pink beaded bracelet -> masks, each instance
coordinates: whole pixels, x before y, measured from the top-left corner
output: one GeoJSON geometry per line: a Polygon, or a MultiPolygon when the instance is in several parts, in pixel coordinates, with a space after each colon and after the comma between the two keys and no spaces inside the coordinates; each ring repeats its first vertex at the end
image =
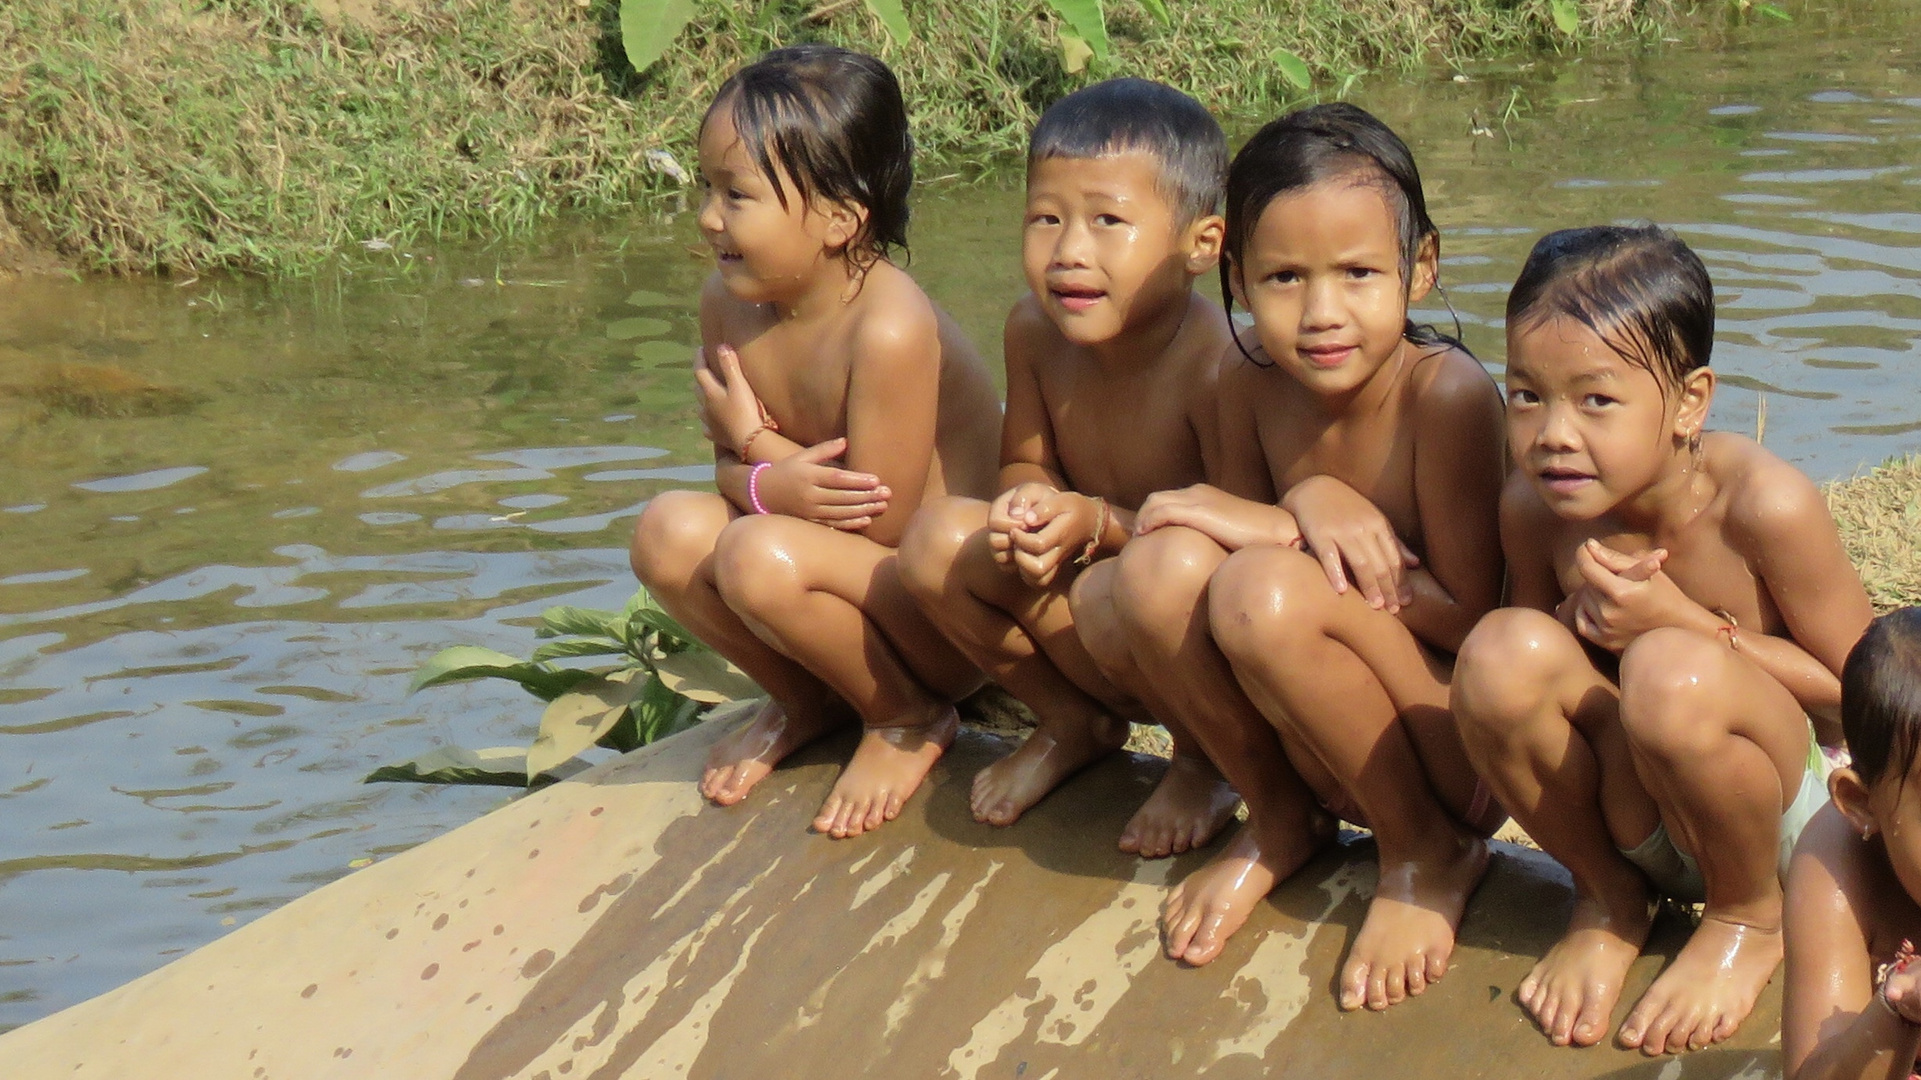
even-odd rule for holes
{"type": "Polygon", "coordinates": [[[761,474],[770,467],[772,463],[762,462],[752,466],[749,476],[747,486],[750,504],[756,514],[764,515],[770,513],[760,500],[758,489],[758,485],[761,474]]]}

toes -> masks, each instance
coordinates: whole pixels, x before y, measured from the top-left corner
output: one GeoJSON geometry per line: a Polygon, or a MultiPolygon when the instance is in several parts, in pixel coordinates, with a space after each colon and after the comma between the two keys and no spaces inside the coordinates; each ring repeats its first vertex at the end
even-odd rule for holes
{"type": "Polygon", "coordinates": [[[1195,934],[1197,921],[1194,917],[1194,913],[1185,909],[1177,897],[1171,897],[1163,913],[1163,930],[1165,937],[1165,952],[1170,959],[1180,959],[1186,951],[1195,934]]]}
{"type": "Polygon", "coordinates": [[[1199,966],[1210,962],[1218,956],[1224,944],[1220,931],[1223,915],[1216,913],[1207,913],[1199,921],[1199,925],[1187,947],[1181,955],[1181,959],[1192,965],[1199,966]]]}
{"type": "Polygon", "coordinates": [[[1354,1010],[1366,1003],[1370,973],[1367,965],[1363,962],[1351,961],[1342,976],[1339,1004],[1343,1010],[1354,1010]]]}
{"type": "Polygon", "coordinates": [[[1589,1002],[1583,1004],[1570,1030],[1569,1039],[1575,1046],[1591,1046],[1598,1043],[1607,1029],[1609,1018],[1600,1008],[1598,1003],[1589,1002]]]}
{"type": "Polygon", "coordinates": [[[1137,828],[1130,822],[1121,835],[1118,842],[1119,850],[1125,853],[1134,854],[1144,854],[1142,842],[1137,828]]]}

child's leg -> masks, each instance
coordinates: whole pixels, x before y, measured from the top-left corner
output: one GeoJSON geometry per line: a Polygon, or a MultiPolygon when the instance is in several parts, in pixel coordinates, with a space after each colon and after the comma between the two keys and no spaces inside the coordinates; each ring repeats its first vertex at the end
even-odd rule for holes
{"type": "Polygon", "coordinates": [[[1334,787],[1318,789],[1336,805],[1355,805],[1375,834],[1381,866],[1377,889],[1338,982],[1341,1007],[1384,1009],[1445,975],[1460,917],[1487,864],[1486,833],[1464,825],[1479,782],[1451,730],[1444,677],[1396,616],[1369,607],[1357,591],[1334,593],[1317,559],[1292,548],[1264,546],[1236,552],[1217,570],[1210,587],[1210,623],[1215,640],[1253,703],[1276,728],[1295,760],[1314,760],[1334,787]],[[1433,747],[1432,760],[1424,761],[1413,736],[1419,730],[1433,747]]]}
{"type": "Polygon", "coordinates": [[[714,551],[721,532],[740,513],[718,494],[675,490],[654,497],[641,512],[630,547],[630,562],[636,575],[666,611],[704,642],[736,664],[770,694],[770,700],[750,722],[712,748],[701,784],[702,795],[723,806],[737,803],[790,752],[854,718],[833,690],[792,659],[769,647],[747,627],[722,599],[714,578],[714,551]]]}
{"type": "Polygon", "coordinates": [[[859,747],[814,821],[815,829],[840,837],[857,835],[894,818],[953,738],[959,723],[953,702],[980,685],[980,674],[923,615],[900,581],[895,551],[860,536],[784,515],[741,517],[722,531],[715,553],[721,596],[762,641],[796,660],[846,700],[861,716],[867,728],[859,747]]]}
{"type": "Polygon", "coordinates": [[[1117,558],[1095,563],[1077,577],[1069,595],[1078,639],[1108,682],[1130,695],[1138,704],[1126,711],[1130,720],[1163,722],[1172,737],[1173,751],[1167,771],[1143,805],[1130,819],[1118,840],[1121,851],[1157,859],[1206,845],[1231,821],[1241,799],[1160,695],[1153,680],[1145,677],[1136,663],[1113,596],[1119,569],[1117,558]]]}
{"type": "Polygon", "coordinates": [[[1652,1054],[1697,1049],[1732,1036],[1783,958],[1782,895],[1779,879],[1779,832],[1783,812],[1800,787],[1809,747],[1808,720],[1795,699],[1779,682],[1717,638],[1665,627],[1640,636],[1622,655],[1620,715],[1640,777],[1655,800],[1678,848],[1697,858],[1706,889],[1705,915],[1686,946],[1636,1005],[1620,1028],[1620,1042],[1652,1054]]]}
{"type": "Polygon", "coordinates": [[[1164,528],[1129,542],[1121,557],[1114,598],[1137,664],[1155,680],[1169,715],[1177,717],[1248,803],[1248,823],[1227,850],[1172,890],[1164,907],[1162,923],[1168,955],[1197,965],[1212,961],[1259,901],[1282,879],[1290,875],[1332,839],[1335,823],[1293,766],[1275,731],[1247,698],[1208,632],[1209,579],[1228,554],[1206,535],[1184,528],[1164,528]]]}
{"type": "Polygon", "coordinates": [[[1651,922],[1650,895],[1645,876],[1620,853],[1649,835],[1659,821],[1658,810],[1637,777],[1619,718],[1618,689],[1596,666],[1579,640],[1553,616],[1529,609],[1505,608],[1489,613],[1469,635],[1457,659],[1451,702],[1469,754],[1503,805],[1536,843],[1571,871],[1577,898],[1566,933],[1517,988],[1520,1001],[1556,1044],[1593,1045],[1606,1033],[1627,972],[1644,942],[1651,922]]]}
{"type": "Polygon", "coordinates": [[[984,768],[974,779],[971,802],[976,820],[1007,826],[1070,775],[1126,743],[1128,724],[1117,715],[1125,697],[1104,679],[1076,635],[1067,597],[1071,574],[1062,574],[1051,587],[1035,588],[992,558],[986,526],[988,503],[950,496],[922,507],[910,524],[900,549],[901,578],[927,614],[972,662],[1034,711],[1039,725],[1013,754],[984,768]]]}

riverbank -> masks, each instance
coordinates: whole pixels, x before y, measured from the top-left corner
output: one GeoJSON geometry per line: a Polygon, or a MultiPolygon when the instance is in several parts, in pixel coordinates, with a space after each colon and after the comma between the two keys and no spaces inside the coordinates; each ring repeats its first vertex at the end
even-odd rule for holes
{"type": "Polygon", "coordinates": [[[537,3],[472,0],[13,0],[0,7],[0,273],[26,268],[188,274],[221,269],[273,273],[305,271],[354,242],[378,249],[400,238],[509,236],[562,212],[617,213],[682,186],[695,124],[716,84],[744,60],[776,44],[820,39],[879,53],[903,74],[925,177],[975,169],[1017,150],[1040,107],[1077,84],[1115,72],[1143,74],[1180,85],[1220,112],[1247,111],[1341,91],[1369,73],[1651,35],[1676,18],[1678,0],[1432,0],[1314,0],[1276,12],[1263,0],[1168,5],[1165,23],[1135,0],[1107,5],[1111,56],[1070,75],[1054,8],[1026,0],[992,0],[955,6],[907,0],[912,39],[896,44],[860,0],[825,0],[805,5],[696,0],[694,17],[659,63],[637,75],[622,53],[616,0],[537,3]],[[1299,58],[1305,68],[1275,61],[1277,49],[1299,58]]]}

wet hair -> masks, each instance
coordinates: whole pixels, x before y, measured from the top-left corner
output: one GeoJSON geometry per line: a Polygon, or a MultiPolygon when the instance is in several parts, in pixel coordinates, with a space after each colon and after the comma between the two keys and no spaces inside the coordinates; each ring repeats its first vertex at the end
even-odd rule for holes
{"type": "MultiPolygon", "coordinates": [[[[1220,269],[1224,308],[1233,311],[1231,272],[1242,262],[1247,245],[1263,212],[1274,199],[1327,182],[1342,180],[1378,189],[1394,218],[1399,247],[1399,265],[1404,291],[1411,287],[1413,270],[1425,242],[1439,233],[1428,212],[1417,167],[1410,150],[1392,130],[1366,110],[1347,103],[1329,103],[1301,109],[1269,122],[1245,143],[1231,164],[1226,185],[1226,225],[1220,269]]],[[[1407,321],[1403,335],[1419,345],[1462,347],[1457,335],[1450,337],[1429,326],[1407,321]]]]}
{"type": "Polygon", "coordinates": [[[1910,606],[1876,618],[1850,652],[1843,667],[1841,682],[1841,712],[1843,729],[1854,767],[1864,784],[1873,785],[1887,774],[1906,779],[1921,748],[1921,607],[1910,606]]]}
{"type": "Polygon", "coordinates": [[[893,72],[877,58],[833,46],[807,43],[773,50],[735,72],[720,88],[702,123],[724,108],[762,173],[769,179],[783,208],[789,206],[782,173],[793,183],[803,204],[817,199],[857,205],[867,211],[866,221],[843,253],[861,270],[907,244],[908,196],[912,181],[912,142],[899,83],[893,72]]]}
{"type": "Polygon", "coordinates": [[[1218,210],[1227,166],[1227,150],[1223,131],[1209,112],[1189,95],[1158,82],[1132,77],[1111,79],[1077,90],[1054,102],[1043,112],[1030,137],[1027,160],[1030,172],[1036,163],[1051,158],[1092,159],[1132,152],[1146,153],[1158,163],[1157,192],[1175,208],[1182,228],[1218,210]]]}
{"type": "Polygon", "coordinates": [[[1665,390],[1679,388],[1690,372],[1708,365],[1713,341],[1715,316],[1712,283],[1700,258],[1672,232],[1651,224],[1635,226],[1593,226],[1551,232],[1535,244],[1508,297],[1506,315],[1509,328],[1538,324],[1560,316],[1583,323],[1622,358],[1649,371],[1665,390]]]}

